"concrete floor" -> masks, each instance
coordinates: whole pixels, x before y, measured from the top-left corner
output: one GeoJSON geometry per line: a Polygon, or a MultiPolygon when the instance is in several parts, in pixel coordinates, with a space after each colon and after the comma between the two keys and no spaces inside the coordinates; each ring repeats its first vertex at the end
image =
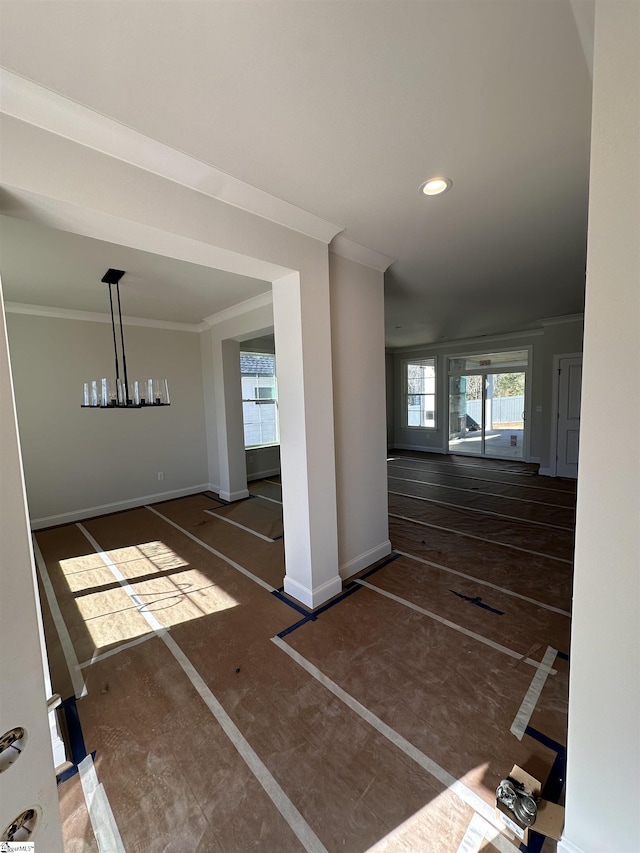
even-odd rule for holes
{"type": "MultiPolygon", "coordinates": [[[[514,428],[508,427],[487,430],[485,438],[485,455],[500,458],[506,458],[523,459],[523,446],[524,432],[523,428],[514,428]]],[[[482,441],[480,432],[472,431],[467,433],[464,437],[449,440],[449,452],[459,454],[471,454],[480,455],[482,451],[482,441]]]]}
{"type": "MultiPolygon", "coordinates": [[[[36,536],[55,595],[52,608],[43,596],[46,632],[55,690],[63,695],[74,765],[58,786],[67,852],[107,849],[152,853],[174,849],[189,851],[433,851],[516,850],[518,846],[491,826],[496,784],[518,763],[543,782],[547,799],[561,799],[566,732],[575,484],[536,477],[532,466],[515,462],[400,452],[389,458],[389,510],[393,555],[346,585],[342,595],[314,614],[281,593],[284,559],[280,485],[276,479],[249,484],[254,498],[227,506],[208,493],[40,532],[36,536]],[[543,673],[536,702],[524,702],[543,673]],[[61,643],[55,623],[67,629],[70,643],[61,643]],[[86,796],[93,779],[101,795],[86,796]]],[[[543,837],[532,834],[528,850],[542,850],[543,837]]]]}

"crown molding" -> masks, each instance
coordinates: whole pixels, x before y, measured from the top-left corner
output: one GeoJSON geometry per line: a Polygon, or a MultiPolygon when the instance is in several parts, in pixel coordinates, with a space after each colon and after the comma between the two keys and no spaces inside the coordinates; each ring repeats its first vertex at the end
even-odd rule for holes
{"type": "Polygon", "coordinates": [[[209,328],[220,323],[242,315],[250,311],[273,305],[273,297],[272,290],[263,293],[204,318],[203,325],[204,328],[209,328]]]}
{"type": "Polygon", "coordinates": [[[170,147],[123,124],[10,71],[0,66],[0,85],[2,92],[0,111],[21,121],[140,168],[322,242],[328,244],[343,228],[225,173],[206,163],[170,147]]]}
{"type": "Polygon", "coordinates": [[[437,342],[401,347],[386,347],[386,352],[390,354],[408,355],[436,350],[448,350],[453,346],[457,347],[461,346],[480,347],[495,342],[502,342],[524,337],[535,337],[542,336],[545,331],[541,328],[528,329],[505,333],[500,333],[472,338],[460,339],[453,339],[441,342],[437,342]]]}
{"type": "Polygon", "coordinates": [[[540,322],[543,327],[561,324],[571,322],[584,322],[584,313],[575,313],[577,314],[572,314],[549,318],[542,319],[540,322]]]}
{"type": "Polygon", "coordinates": [[[364,265],[379,271],[384,272],[396,259],[378,252],[355,242],[339,234],[334,237],[329,246],[330,251],[334,254],[347,259],[364,265]]]}
{"type": "MultiPolygon", "coordinates": [[[[90,312],[78,310],[11,302],[5,302],[5,313],[84,321],[112,324],[111,315],[97,312],[90,312]]],[[[204,324],[191,324],[136,317],[122,316],[123,325],[156,328],[170,330],[192,332],[199,332],[207,328],[204,324]]]]}

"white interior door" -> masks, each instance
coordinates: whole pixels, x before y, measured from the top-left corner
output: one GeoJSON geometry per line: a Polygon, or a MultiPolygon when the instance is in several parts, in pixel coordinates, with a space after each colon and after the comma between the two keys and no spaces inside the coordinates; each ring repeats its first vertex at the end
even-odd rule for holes
{"type": "Polygon", "coordinates": [[[578,460],[581,394],[582,366],[582,356],[561,358],[559,362],[557,437],[557,476],[577,478],[578,472],[578,460]]]}

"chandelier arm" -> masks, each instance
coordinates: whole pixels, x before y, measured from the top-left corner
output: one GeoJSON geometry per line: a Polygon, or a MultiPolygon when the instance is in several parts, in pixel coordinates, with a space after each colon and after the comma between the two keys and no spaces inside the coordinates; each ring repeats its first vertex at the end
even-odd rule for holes
{"type": "Polygon", "coordinates": [[[124,339],[119,289],[119,282],[116,282],[116,288],[120,328],[122,357],[125,389],[125,405],[129,405],[129,392],[126,357],[124,339]]]}
{"type": "Polygon", "coordinates": [[[109,292],[111,315],[113,338],[115,363],[116,383],[119,379],[119,364],[117,348],[117,344],[114,313],[112,294],[112,286],[109,282],[109,292]]]}

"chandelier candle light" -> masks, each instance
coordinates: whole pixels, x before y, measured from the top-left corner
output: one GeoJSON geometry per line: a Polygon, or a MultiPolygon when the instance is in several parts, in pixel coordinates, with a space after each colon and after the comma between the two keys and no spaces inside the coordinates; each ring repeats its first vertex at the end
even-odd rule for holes
{"type": "Polygon", "coordinates": [[[130,386],[128,378],[119,288],[119,282],[126,271],[109,268],[101,280],[109,286],[109,292],[115,366],[115,380],[105,378],[91,380],[83,383],[83,408],[123,408],[132,409],[150,406],[166,406],[170,405],[167,379],[154,379],[134,380],[130,386]],[[120,373],[120,360],[118,352],[116,325],[114,312],[113,289],[114,285],[116,293],[122,368],[122,379],[120,373]]]}

